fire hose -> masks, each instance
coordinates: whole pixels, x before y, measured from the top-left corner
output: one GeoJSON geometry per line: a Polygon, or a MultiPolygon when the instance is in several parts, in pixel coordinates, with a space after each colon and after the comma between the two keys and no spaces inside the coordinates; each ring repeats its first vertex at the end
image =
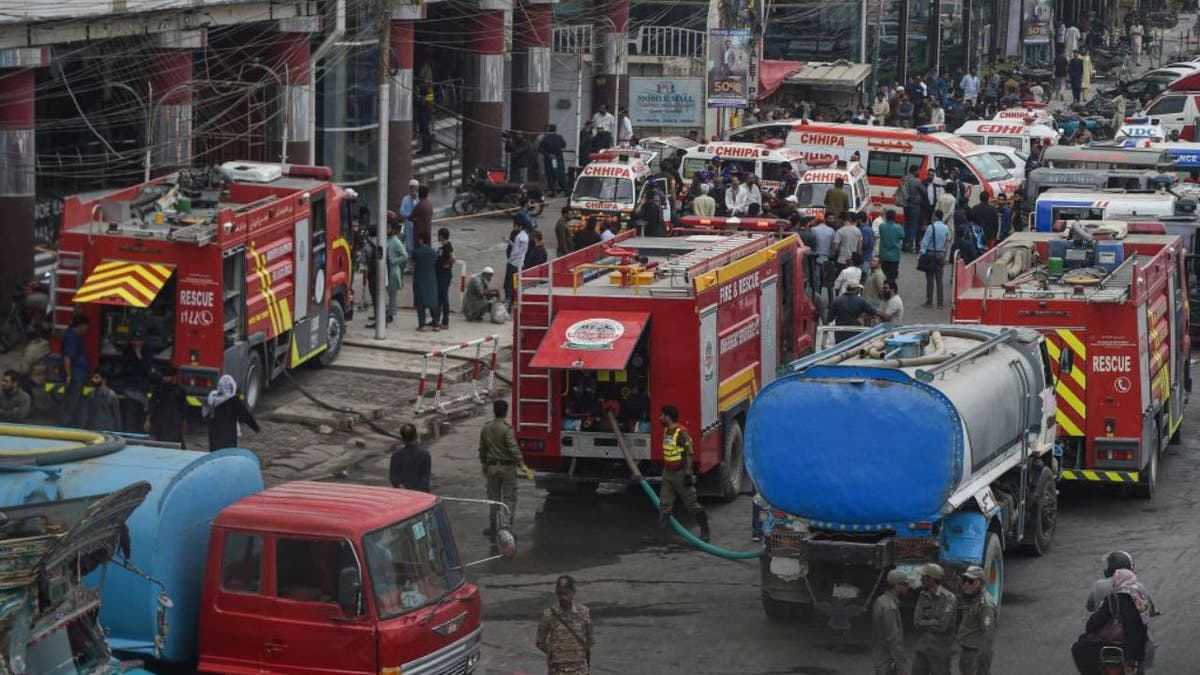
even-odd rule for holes
{"type": "MultiPolygon", "coordinates": [[[[756,559],[762,556],[766,550],[762,548],[745,551],[734,551],[716,546],[704,541],[695,535],[671,514],[670,522],[673,529],[694,547],[708,554],[731,560],[743,560],[756,559]]],[[[606,418],[617,440],[618,446],[626,463],[632,474],[638,481],[642,489],[656,508],[661,504],[658,496],[638,468],[629,449],[613,411],[609,408],[606,412],[606,418]]]]}

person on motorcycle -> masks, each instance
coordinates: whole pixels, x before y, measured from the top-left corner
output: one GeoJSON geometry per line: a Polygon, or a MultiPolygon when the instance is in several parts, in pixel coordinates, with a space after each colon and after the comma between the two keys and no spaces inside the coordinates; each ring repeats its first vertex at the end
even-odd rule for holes
{"type": "MultiPolygon", "coordinates": [[[[1112,578],[1117,570],[1123,570],[1135,571],[1135,566],[1131,554],[1119,550],[1108,553],[1104,559],[1105,568],[1103,577],[1095,581],[1085,602],[1085,609],[1089,612],[1095,612],[1112,590],[1112,578]]],[[[1149,673],[1153,665],[1156,643],[1148,632],[1145,650],[1145,657],[1142,664],[1144,672],[1149,673]]],[[[1157,616],[1159,613],[1149,594],[1140,582],[1135,582],[1141,595],[1149,605],[1150,616],[1157,616]]]]}
{"type": "Polygon", "coordinates": [[[1087,620],[1085,632],[1070,649],[1079,673],[1083,675],[1093,675],[1101,671],[1101,651],[1106,647],[1120,647],[1125,675],[1145,673],[1146,648],[1150,642],[1148,628],[1152,607],[1131,569],[1117,569],[1113,574],[1109,590],[1087,620]]]}

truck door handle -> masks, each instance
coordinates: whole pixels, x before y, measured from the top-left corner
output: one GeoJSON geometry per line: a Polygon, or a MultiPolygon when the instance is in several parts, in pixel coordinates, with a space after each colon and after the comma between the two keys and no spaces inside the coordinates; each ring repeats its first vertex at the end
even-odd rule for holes
{"type": "Polygon", "coordinates": [[[287,645],[283,641],[272,640],[265,643],[265,651],[269,653],[283,651],[287,645]]]}

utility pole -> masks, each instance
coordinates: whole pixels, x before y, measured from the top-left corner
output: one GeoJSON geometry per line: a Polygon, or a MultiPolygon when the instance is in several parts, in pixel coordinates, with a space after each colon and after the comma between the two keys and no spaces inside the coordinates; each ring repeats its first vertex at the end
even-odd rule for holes
{"type": "Polygon", "coordinates": [[[390,0],[380,0],[378,16],[379,25],[378,36],[379,70],[378,154],[379,160],[378,180],[377,233],[378,247],[376,271],[377,278],[375,304],[375,338],[381,340],[386,337],[386,292],[388,279],[387,230],[388,136],[390,77],[390,0]]]}

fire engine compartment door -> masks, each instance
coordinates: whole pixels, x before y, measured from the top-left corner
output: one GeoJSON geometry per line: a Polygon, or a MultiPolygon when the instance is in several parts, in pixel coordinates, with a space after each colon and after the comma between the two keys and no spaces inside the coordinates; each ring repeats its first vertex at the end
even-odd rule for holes
{"type": "Polygon", "coordinates": [[[618,312],[598,310],[563,310],[556,315],[546,335],[539,345],[530,363],[530,369],[624,370],[639,339],[649,323],[650,315],[645,312],[618,312]]]}
{"type": "Polygon", "coordinates": [[[294,320],[298,322],[308,316],[309,296],[308,292],[310,263],[310,222],[308,218],[303,218],[296,221],[294,225],[295,230],[294,249],[295,260],[294,297],[294,320]]]}
{"type": "Polygon", "coordinates": [[[79,304],[96,304],[143,308],[148,308],[174,273],[175,265],[159,263],[135,262],[106,259],[96,266],[73,297],[72,302],[79,304]]]}
{"type": "Polygon", "coordinates": [[[777,319],[778,309],[778,277],[772,276],[762,282],[760,294],[760,305],[759,310],[762,323],[760,331],[760,386],[764,386],[775,379],[775,374],[778,363],[777,319]]]}

